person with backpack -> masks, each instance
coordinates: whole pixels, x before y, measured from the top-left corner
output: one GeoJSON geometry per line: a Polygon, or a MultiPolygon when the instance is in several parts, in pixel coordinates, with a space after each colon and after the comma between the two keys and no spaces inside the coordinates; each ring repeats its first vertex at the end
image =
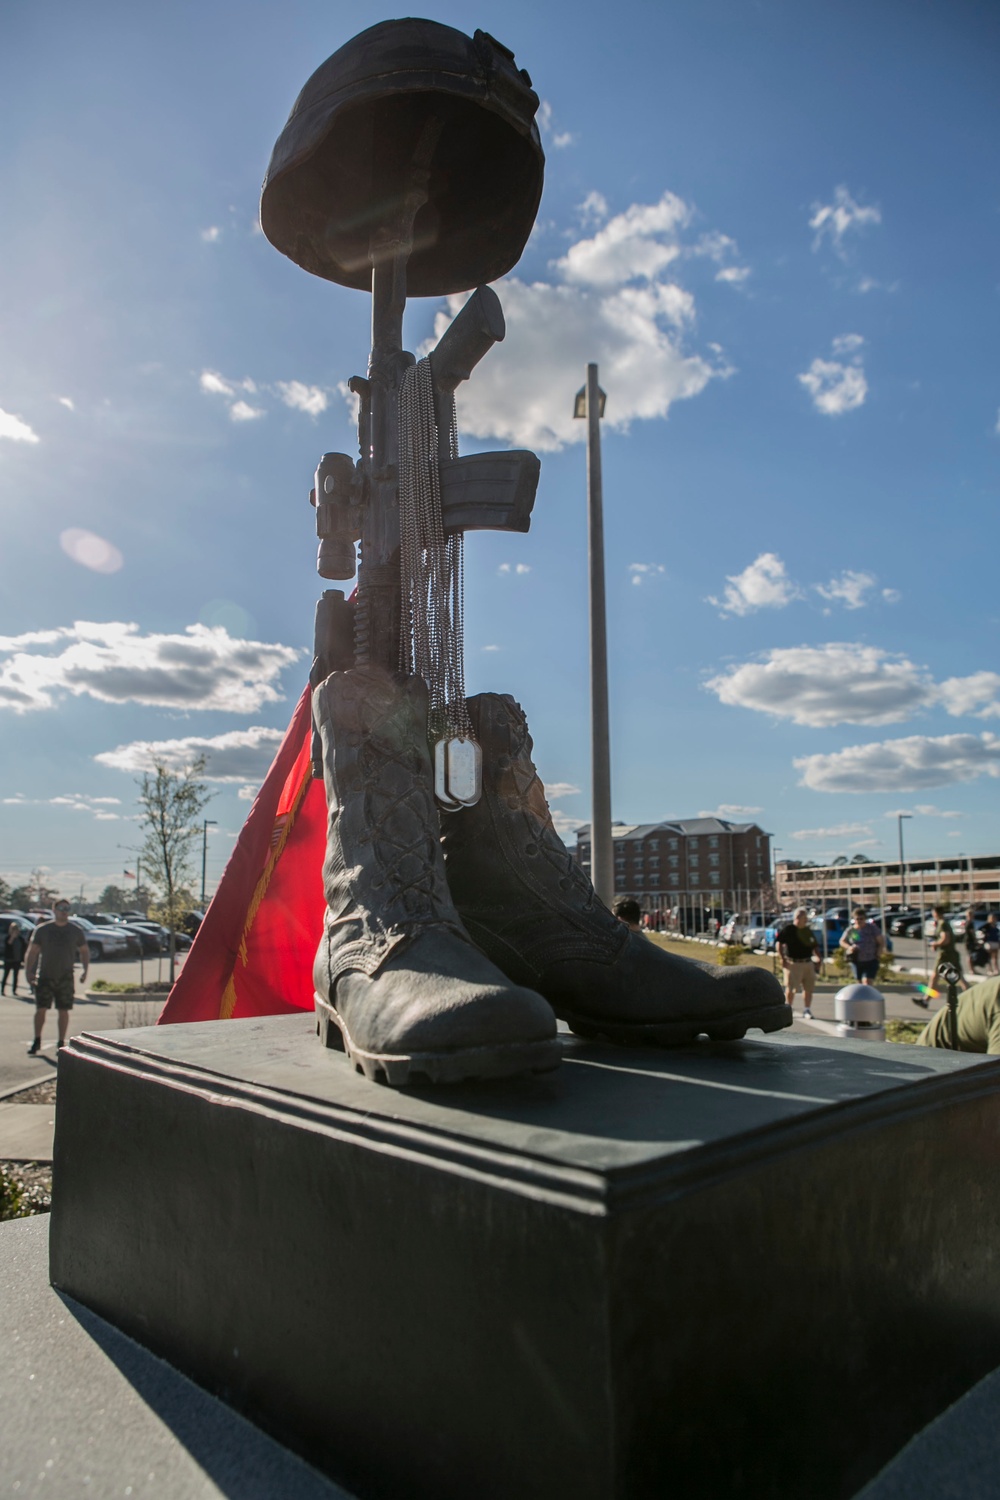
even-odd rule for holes
{"type": "Polygon", "coordinates": [[[880,959],[885,950],[885,940],[880,930],[868,918],[864,907],[858,906],[853,909],[853,922],[846,930],[839,945],[847,955],[859,983],[872,983],[877,977],[880,959]]]}

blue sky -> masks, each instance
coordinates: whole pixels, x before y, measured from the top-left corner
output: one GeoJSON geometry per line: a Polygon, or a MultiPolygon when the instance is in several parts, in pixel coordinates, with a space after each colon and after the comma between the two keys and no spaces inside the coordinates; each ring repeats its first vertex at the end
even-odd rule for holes
{"type": "MultiPolygon", "coordinates": [[[[570,414],[588,359],[597,359],[608,402],[604,436],[614,816],[629,823],[713,812],[760,821],[788,857],[894,856],[897,811],[908,811],[907,853],[987,853],[1000,849],[998,599],[1000,10],[959,0],[802,5],[799,0],[701,0],[564,7],[443,3],[432,17],[470,32],[481,26],[513,48],[538,90],[547,167],[539,222],[518,267],[498,286],[509,332],[458,393],[462,448],[535,447],[543,470],[529,535],[472,534],[467,541],[467,689],[511,692],[524,704],[559,826],[568,831],[590,815],[584,425],[570,414]]],[[[312,278],[275,252],[255,227],[259,187],[275,139],[304,80],[341,43],[386,12],[332,0],[148,5],[7,0],[0,66],[0,496],[4,563],[0,610],[0,874],[17,884],[38,867],[61,889],[93,895],[134,863],[135,777],[154,752],[176,763],[204,748],[212,780],[209,885],[218,877],[306,676],[317,592],[310,478],[320,453],[356,446],[342,384],[367,365],[369,297],[312,278]]],[[[448,303],[424,298],[407,308],[406,341],[415,350],[447,321],[448,303]]]]}

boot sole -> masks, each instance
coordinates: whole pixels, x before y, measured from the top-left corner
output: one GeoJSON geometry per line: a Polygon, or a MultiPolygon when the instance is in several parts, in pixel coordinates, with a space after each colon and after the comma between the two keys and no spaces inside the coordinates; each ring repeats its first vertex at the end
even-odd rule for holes
{"type": "Polygon", "coordinates": [[[786,1004],[766,1006],[709,1022],[694,1020],[652,1023],[627,1023],[583,1017],[557,1008],[557,1014],[575,1034],[588,1039],[604,1039],[622,1045],[676,1046],[691,1042],[704,1035],[713,1041],[729,1041],[741,1039],[749,1029],[759,1029],[765,1032],[773,1032],[792,1025],[793,1015],[792,1008],[786,1004]]]}
{"type": "Polygon", "coordinates": [[[358,1047],[351,1037],[346,1025],[333,1006],[316,995],[317,1031],[325,1047],[344,1052],[356,1070],[370,1080],[398,1088],[413,1083],[449,1084],[471,1080],[504,1078],[526,1073],[546,1073],[560,1066],[562,1047],[556,1038],[536,1042],[488,1046],[440,1052],[374,1053],[358,1047]]]}

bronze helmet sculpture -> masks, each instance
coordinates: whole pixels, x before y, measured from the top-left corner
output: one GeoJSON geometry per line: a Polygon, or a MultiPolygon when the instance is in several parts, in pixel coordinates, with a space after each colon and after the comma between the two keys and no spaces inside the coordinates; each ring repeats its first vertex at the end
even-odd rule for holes
{"type": "Polygon", "coordinates": [[[379,23],[353,38],[332,55],[304,85],[272,154],[262,190],[260,223],[267,238],[280,251],[312,274],[356,289],[371,290],[372,238],[402,207],[409,184],[415,145],[425,137],[426,198],[416,215],[407,272],[407,293],[419,296],[437,296],[470,289],[501,277],[517,262],[532,227],[541,196],[544,158],[534,117],[539,102],[526,71],[517,69],[511,52],[482,30],[471,38],[449,26],[420,18],[379,23]]]}

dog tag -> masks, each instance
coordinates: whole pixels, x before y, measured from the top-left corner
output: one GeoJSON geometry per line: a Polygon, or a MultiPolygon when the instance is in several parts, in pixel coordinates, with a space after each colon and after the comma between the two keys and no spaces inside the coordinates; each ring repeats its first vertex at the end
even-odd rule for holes
{"type": "Polygon", "coordinates": [[[482,787],[482,754],[480,745],[474,740],[454,738],[446,743],[446,782],[448,795],[462,806],[471,806],[480,799],[482,787]]]}
{"type": "Polygon", "coordinates": [[[434,747],[434,783],[436,800],[444,807],[449,810],[456,810],[461,804],[450,795],[448,789],[448,749],[449,741],[439,740],[434,747]]]}

